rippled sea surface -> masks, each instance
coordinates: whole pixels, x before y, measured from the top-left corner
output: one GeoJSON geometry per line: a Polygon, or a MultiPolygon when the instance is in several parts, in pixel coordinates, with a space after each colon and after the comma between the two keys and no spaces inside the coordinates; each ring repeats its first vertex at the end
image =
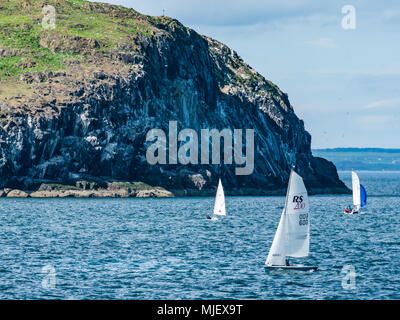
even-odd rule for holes
{"type": "MultiPolygon", "coordinates": [[[[204,216],[213,208],[213,198],[135,199],[0,199],[0,299],[7,299],[394,299],[400,299],[400,173],[359,172],[360,179],[369,193],[369,203],[364,215],[343,215],[343,207],[351,202],[351,196],[311,196],[311,254],[309,258],[295,261],[320,266],[317,272],[265,272],[263,266],[276,229],[284,202],[284,197],[226,197],[227,218],[219,221],[207,221],[204,216]],[[347,264],[356,271],[355,281],[351,282],[342,271],[347,264]]],[[[341,179],[349,186],[351,178],[350,172],[340,172],[341,179]]]]}

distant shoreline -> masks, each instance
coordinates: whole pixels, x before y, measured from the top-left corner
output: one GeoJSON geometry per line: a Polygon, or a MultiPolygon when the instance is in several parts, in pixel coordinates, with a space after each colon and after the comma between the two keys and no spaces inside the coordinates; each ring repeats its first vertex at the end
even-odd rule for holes
{"type": "Polygon", "coordinates": [[[358,172],[375,173],[400,173],[400,170],[377,170],[359,169],[347,169],[341,170],[337,169],[338,173],[341,172],[350,172],[356,170],[358,172]]]}
{"type": "Polygon", "coordinates": [[[386,153],[400,153],[400,148],[351,148],[314,148],[316,149],[312,149],[312,151],[323,152],[367,152],[386,153]]]}
{"type": "Polygon", "coordinates": [[[395,172],[400,171],[400,149],[369,148],[334,148],[330,149],[312,149],[313,156],[322,157],[334,163],[338,171],[347,171],[351,170],[362,171],[390,171],[395,172]]]}

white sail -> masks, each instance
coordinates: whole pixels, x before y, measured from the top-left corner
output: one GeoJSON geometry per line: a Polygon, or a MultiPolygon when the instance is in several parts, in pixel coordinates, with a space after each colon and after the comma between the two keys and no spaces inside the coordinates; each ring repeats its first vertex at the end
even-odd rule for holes
{"type": "Polygon", "coordinates": [[[352,181],[353,199],[353,205],[357,208],[355,209],[360,208],[361,204],[360,182],[359,178],[356,172],[352,171],[352,181]]]}
{"type": "Polygon", "coordinates": [[[276,265],[284,265],[285,263],[286,254],[285,241],[284,224],[285,215],[283,210],[279,224],[277,229],[266,261],[265,264],[269,266],[276,265]]]}
{"type": "Polygon", "coordinates": [[[309,253],[309,204],[308,195],[302,178],[292,170],[289,182],[285,205],[278,228],[266,261],[266,265],[284,265],[286,256],[295,257],[306,257],[309,253]]]}
{"type": "Polygon", "coordinates": [[[306,257],[309,253],[309,201],[307,192],[302,178],[292,170],[291,183],[288,195],[288,199],[286,205],[286,212],[287,222],[286,226],[287,244],[287,248],[286,255],[293,257],[306,257]]]}
{"type": "Polygon", "coordinates": [[[222,185],[221,180],[219,180],[215,201],[214,208],[214,215],[226,216],[225,204],[225,200],[224,193],[222,185]]]}

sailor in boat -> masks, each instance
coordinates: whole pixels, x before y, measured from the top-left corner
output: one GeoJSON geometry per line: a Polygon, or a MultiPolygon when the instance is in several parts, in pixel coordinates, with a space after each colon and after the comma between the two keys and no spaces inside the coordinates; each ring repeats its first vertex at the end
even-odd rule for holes
{"type": "Polygon", "coordinates": [[[345,213],[352,213],[353,210],[352,209],[350,205],[347,205],[345,208],[345,213]]]}
{"type": "Polygon", "coordinates": [[[289,259],[290,258],[286,258],[285,260],[285,264],[286,266],[290,266],[289,259]]]}

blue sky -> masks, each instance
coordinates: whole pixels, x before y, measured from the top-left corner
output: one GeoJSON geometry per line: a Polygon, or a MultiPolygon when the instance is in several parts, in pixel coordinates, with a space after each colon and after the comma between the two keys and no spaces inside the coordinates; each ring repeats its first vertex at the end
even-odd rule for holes
{"type": "Polygon", "coordinates": [[[379,147],[400,148],[400,0],[364,1],[278,0],[200,0],[153,0],[109,0],[104,2],[119,4],[133,8],[141,13],[151,15],[162,15],[164,9],[165,15],[175,18],[200,33],[214,38],[231,47],[250,65],[265,77],[278,85],[282,91],[287,92],[297,115],[305,121],[306,128],[312,135],[312,148],[339,147],[379,147]],[[343,30],[341,22],[344,15],[341,8],[345,5],[353,5],[356,11],[356,29],[343,30]]]}

